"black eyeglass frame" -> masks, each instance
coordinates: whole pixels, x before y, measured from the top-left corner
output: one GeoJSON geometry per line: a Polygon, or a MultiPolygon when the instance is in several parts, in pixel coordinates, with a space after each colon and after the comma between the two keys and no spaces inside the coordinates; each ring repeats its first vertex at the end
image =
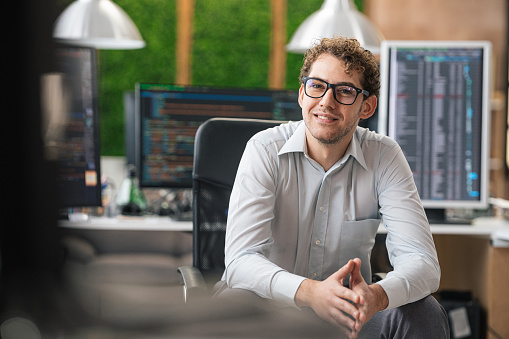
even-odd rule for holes
{"type": "Polygon", "coordinates": [[[331,87],[332,89],[333,95],[336,101],[341,104],[346,105],[353,105],[355,102],[357,98],[360,93],[364,94],[368,98],[370,94],[369,91],[363,90],[351,85],[339,84],[331,84],[324,80],[319,78],[313,77],[304,77],[302,78],[304,87],[304,91],[307,96],[311,98],[320,98],[324,96],[331,87]],[[336,94],[335,88],[339,86],[344,86],[352,88],[356,90],[356,94],[355,98],[352,103],[348,104],[341,102],[337,99],[336,94]],[[306,90],[306,84],[308,80],[318,80],[326,84],[327,86],[325,90],[322,95],[316,97],[314,96],[309,95],[306,90]]]}

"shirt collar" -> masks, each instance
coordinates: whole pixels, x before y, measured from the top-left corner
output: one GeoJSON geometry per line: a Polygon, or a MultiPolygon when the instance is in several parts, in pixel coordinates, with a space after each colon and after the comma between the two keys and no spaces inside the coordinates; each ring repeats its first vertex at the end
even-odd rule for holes
{"type": "MultiPolygon", "coordinates": [[[[293,134],[286,142],[280,150],[278,155],[281,155],[287,153],[299,152],[306,153],[306,147],[305,124],[302,120],[299,125],[293,134]]],[[[350,155],[357,160],[357,161],[365,170],[367,167],[364,156],[359,139],[359,129],[356,129],[352,139],[346,151],[344,157],[339,162],[343,162],[347,160],[350,155]]]]}
{"type": "Polygon", "coordinates": [[[354,134],[351,142],[345,154],[345,157],[349,155],[352,155],[363,168],[367,170],[368,169],[365,160],[360,141],[360,132],[359,128],[357,128],[354,134]]]}
{"type": "Polygon", "coordinates": [[[305,123],[301,120],[295,131],[286,142],[280,150],[278,154],[279,155],[287,153],[297,152],[301,152],[306,153],[306,148],[305,123]]]}

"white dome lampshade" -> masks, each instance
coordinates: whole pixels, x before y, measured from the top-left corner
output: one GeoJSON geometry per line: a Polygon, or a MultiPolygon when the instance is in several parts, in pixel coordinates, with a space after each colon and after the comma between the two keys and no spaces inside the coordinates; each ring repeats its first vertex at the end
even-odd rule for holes
{"type": "Polygon", "coordinates": [[[325,0],[321,8],[312,14],[299,26],[286,47],[287,51],[302,54],[313,45],[313,43],[322,38],[331,38],[337,36],[342,36],[357,39],[363,48],[369,50],[374,54],[379,54],[381,41],[385,39],[383,35],[377,27],[362,13],[357,9],[351,0],[325,0]]]}
{"type": "Polygon", "coordinates": [[[137,49],[145,47],[145,43],[137,27],[127,14],[117,5],[110,0],[77,0],[70,4],[58,18],[54,27],[53,36],[56,40],[67,44],[81,46],[92,47],[99,49],[137,49]]]}

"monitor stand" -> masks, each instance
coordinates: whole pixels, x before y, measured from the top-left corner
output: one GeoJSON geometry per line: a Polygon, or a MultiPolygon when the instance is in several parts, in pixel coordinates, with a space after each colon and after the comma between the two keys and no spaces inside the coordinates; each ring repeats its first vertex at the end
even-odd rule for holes
{"type": "Polygon", "coordinates": [[[445,209],[438,208],[436,209],[425,208],[425,212],[427,217],[430,224],[437,224],[446,223],[447,218],[446,217],[446,213],[445,209]]]}

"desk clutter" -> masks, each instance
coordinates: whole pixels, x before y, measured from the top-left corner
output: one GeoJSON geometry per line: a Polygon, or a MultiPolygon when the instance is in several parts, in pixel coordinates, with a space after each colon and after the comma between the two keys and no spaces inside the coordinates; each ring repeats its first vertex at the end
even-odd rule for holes
{"type": "Polygon", "coordinates": [[[113,219],[117,218],[125,220],[135,220],[141,218],[147,218],[168,217],[176,221],[192,221],[192,191],[188,189],[177,190],[144,188],[140,190],[145,200],[144,207],[136,204],[128,202],[119,206],[113,201],[109,202],[102,207],[78,207],[61,209],[59,217],[63,220],[68,220],[72,222],[80,222],[90,220],[96,218],[106,218],[113,219]]]}
{"type": "Polygon", "coordinates": [[[127,216],[136,216],[151,215],[168,216],[178,220],[192,220],[192,193],[191,189],[178,189],[148,188],[140,187],[140,183],[137,172],[136,166],[129,164],[127,167],[126,174],[116,194],[114,190],[115,182],[106,176],[102,179],[103,206],[99,211],[107,216],[111,217],[119,214],[127,216]]]}

